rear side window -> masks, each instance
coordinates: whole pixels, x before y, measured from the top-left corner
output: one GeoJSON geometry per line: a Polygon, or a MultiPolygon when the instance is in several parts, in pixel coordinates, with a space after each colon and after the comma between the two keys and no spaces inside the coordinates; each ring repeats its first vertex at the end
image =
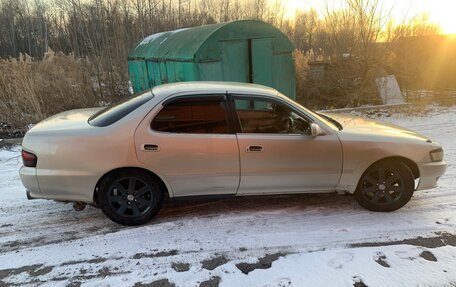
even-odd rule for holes
{"type": "Polygon", "coordinates": [[[154,97],[151,92],[147,92],[140,95],[128,98],[112,106],[106,108],[96,113],[89,118],[89,124],[93,126],[102,127],[108,126],[118,121],[154,97]]]}
{"type": "Polygon", "coordinates": [[[227,111],[226,109],[225,98],[221,96],[207,97],[195,97],[184,99],[178,99],[166,104],[160,112],[156,115],[151,124],[151,128],[156,131],[164,132],[177,133],[208,134],[224,134],[228,133],[227,111]]]}

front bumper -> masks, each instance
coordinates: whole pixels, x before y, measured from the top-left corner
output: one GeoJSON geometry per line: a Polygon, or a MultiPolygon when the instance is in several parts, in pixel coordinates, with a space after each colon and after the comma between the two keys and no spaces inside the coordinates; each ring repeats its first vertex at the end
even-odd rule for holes
{"type": "Polygon", "coordinates": [[[446,161],[441,161],[439,162],[430,162],[426,163],[418,164],[420,174],[420,178],[419,183],[416,190],[421,190],[430,189],[436,187],[438,179],[445,173],[447,166],[446,161]]]}

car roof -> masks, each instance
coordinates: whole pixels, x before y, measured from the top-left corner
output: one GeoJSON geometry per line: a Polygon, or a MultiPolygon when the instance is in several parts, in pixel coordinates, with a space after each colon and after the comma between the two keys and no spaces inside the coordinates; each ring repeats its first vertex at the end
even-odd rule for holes
{"type": "Polygon", "coordinates": [[[268,87],[256,84],[233,82],[202,81],[196,81],[192,82],[182,82],[165,84],[157,86],[152,89],[152,93],[157,97],[162,98],[175,94],[181,93],[192,92],[205,94],[216,93],[225,93],[227,92],[237,94],[235,93],[246,94],[265,94],[269,95],[271,94],[276,95],[279,93],[275,89],[268,87]]]}

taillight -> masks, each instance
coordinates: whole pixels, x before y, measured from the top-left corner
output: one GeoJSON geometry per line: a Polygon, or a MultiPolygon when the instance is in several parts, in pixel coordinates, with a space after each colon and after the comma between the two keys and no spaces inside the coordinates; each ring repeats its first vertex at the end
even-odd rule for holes
{"type": "Polygon", "coordinates": [[[36,167],[37,163],[37,156],[32,153],[28,152],[24,150],[22,150],[22,158],[24,166],[29,167],[36,167]]]}

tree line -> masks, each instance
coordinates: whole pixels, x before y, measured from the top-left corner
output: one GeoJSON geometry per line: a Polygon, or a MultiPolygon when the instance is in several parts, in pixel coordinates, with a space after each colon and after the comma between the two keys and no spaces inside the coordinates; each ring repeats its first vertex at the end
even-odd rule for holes
{"type": "Polygon", "coordinates": [[[323,51],[327,56],[353,52],[358,48],[367,46],[379,41],[391,42],[401,37],[408,36],[436,34],[440,31],[438,27],[429,22],[425,15],[420,15],[407,22],[394,22],[389,11],[381,10],[382,1],[378,0],[339,0],[345,4],[343,9],[335,10],[328,6],[322,15],[313,10],[296,12],[295,18],[285,19],[285,5],[279,0],[272,1],[266,0],[0,0],[0,57],[16,57],[21,53],[37,58],[43,57],[48,48],[81,57],[107,57],[124,60],[128,51],[136,42],[153,33],[187,27],[244,19],[255,19],[262,20],[275,26],[286,33],[300,51],[323,51]]]}
{"type": "MultiPolygon", "coordinates": [[[[287,18],[283,0],[0,0],[0,50],[1,66],[0,84],[5,99],[0,98],[5,110],[14,107],[4,104],[13,101],[22,85],[13,81],[32,77],[37,85],[41,84],[45,75],[51,75],[57,81],[58,73],[52,73],[48,69],[65,70],[70,74],[75,75],[74,79],[63,79],[69,88],[84,85],[85,98],[94,97],[89,101],[77,104],[75,95],[70,106],[65,102],[66,108],[106,102],[127,94],[128,75],[126,58],[129,50],[138,42],[150,34],[182,28],[243,19],[256,19],[270,23],[285,33],[296,46],[295,56],[297,75],[297,94],[300,101],[314,108],[355,105],[378,100],[374,80],[383,71],[400,75],[400,81],[404,84],[416,79],[415,71],[420,65],[416,57],[402,57],[397,61],[399,55],[409,55],[412,51],[404,51],[404,43],[399,40],[409,37],[435,35],[440,33],[440,28],[429,22],[426,15],[418,15],[410,20],[393,19],[391,10],[385,9],[381,0],[339,0],[342,8],[334,9],[328,0],[325,11],[297,11],[293,18],[287,18]],[[328,61],[330,67],[324,81],[314,81],[309,76],[309,62],[328,61]],[[17,69],[18,76],[6,75],[12,69],[17,69]],[[69,73],[67,69],[73,66],[76,73],[69,73]],[[79,73],[86,73],[83,77],[75,77],[79,73]]],[[[56,110],[46,112],[46,98],[54,98],[44,94],[33,96],[37,99],[35,106],[41,105],[42,117],[56,110]]],[[[50,91],[45,86],[38,88],[28,87],[24,93],[23,100],[34,93],[50,91]]],[[[55,85],[56,94],[64,96],[63,92],[55,85]]],[[[25,114],[30,114],[34,108],[30,107],[25,114]]]]}

